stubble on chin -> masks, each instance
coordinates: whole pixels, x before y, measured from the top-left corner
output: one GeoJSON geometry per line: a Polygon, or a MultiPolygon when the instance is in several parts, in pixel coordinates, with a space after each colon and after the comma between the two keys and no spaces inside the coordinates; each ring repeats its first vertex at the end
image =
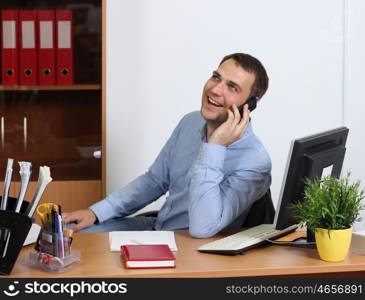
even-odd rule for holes
{"type": "Polygon", "coordinates": [[[223,111],[218,114],[216,114],[213,116],[206,118],[205,119],[205,120],[213,123],[216,124],[220,125],[221,124],[227,120],[228,115],[227,111],[223,111]]]}
{"type": "Polygon", "coordinates": [[[215,125],[215,126],[219,125],[218,126],[224,122],[225,122],[228,116],[226,109],[225,109],[218,113],[219,112],[214,112],[208,109],[210,108],[206,107],[207,105],[206,100],[207,102],[206,96],[202,102],[202,105],[200,111],[201,116],[205,119],[205,121],[215,125]]]}
{"type": "Polygon", "coordinates": [[[210,117],[204,116],[202,113],[202,116],[206,122],[207,125],[211,128],[216,128],[220,126],[220,125],[226,121],[226,117],[222,116],[223,115],[218,115],[215,117],[210,117]]]}

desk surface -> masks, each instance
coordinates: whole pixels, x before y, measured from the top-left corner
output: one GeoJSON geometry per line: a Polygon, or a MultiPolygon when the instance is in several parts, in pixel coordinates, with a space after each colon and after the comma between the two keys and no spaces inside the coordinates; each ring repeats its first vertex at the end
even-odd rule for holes
{"type": "Polygon", "coordinates": [[[115,277],[243,277],[266,276],[314,276],[319,277],[324,275],[338,277],[347,276],[365,277],[365,256],[358,255],[350,253],[344,262],[329,262],[321,261],[315,249],[306,249],[269,245],[247,251],[244,255],[228,256],[200,253],[196,249],[201,245],[224,236],[220,235],[209,239],[197,239],[191,238],[186,230],[180,230],[175,232],[176,243],[179,250],[175,252],[177,267],[168,269],[125,269],[121,261],[119,253],[109,251],[108,233],[82,234],[75,234],[73,248],[81,250],[81,262],[75,265],[65,273],[50,273],[29,267],[28,258],[29,252],[33,250],[33,246],[27,246],[23,248],[14,267],[11,275],[6,277],[30,278],[35,277],[115,277]]]}

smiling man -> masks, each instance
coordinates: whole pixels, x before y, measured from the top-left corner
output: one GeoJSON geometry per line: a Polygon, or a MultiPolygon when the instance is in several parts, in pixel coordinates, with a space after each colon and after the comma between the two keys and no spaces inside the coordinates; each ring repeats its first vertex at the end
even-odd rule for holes
{"type": "Polygon", "coordinates": [[[180,122],[148,171],[120,190],[111,194],[88,209],[71,212],[65,215],[66,222],[76,222],[74,230],[84,232],[103,232],[119,230],[171,230],[188,228],[193,237],[203,238],[212,236],[228,226],[233,227],[242,224],[252,204],[267,192],[271,182],[271,163],[270,158],[262,144],[253,132],[247,101],[258,102],[268,89],[268,79],[265,69],[257,59],[247,54],[237,53],[225,57],[203,87],[201,111],[187,114],[180,122]],[[164,204],[156,217],[126,217],[154,201],[169,191],[164,204]]]}

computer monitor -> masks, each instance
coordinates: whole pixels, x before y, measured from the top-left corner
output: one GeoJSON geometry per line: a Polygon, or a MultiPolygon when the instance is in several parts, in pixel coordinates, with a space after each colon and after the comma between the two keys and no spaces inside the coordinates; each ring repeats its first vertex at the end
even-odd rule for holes
{"type": "Polygon", "coordinates": [[[283,229],[297,223],[294,218],[291,208],[292,203],[300,201],[304,201],[304,189],[305,187],[304,178],[314,179],[315,178],[323,178],[330,175],[336,177],[340,176],[346,150],[345,146],[349,129],[345,127],[338,128],[298,139],[292,141],[287,162],[280,194],[273,225],[277,229],[283,229]]]}

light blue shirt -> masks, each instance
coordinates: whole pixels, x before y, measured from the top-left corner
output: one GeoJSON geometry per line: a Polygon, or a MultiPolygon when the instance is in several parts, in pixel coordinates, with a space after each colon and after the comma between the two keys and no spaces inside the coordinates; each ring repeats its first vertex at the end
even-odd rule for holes
{"type": "Polygon", "coordinates": [[[212,236],[236,221],[243,221],[249,209],[254,202],[264,195],[271,183],[271,160],[263,145],[253,132],[251,124],[241,138],[227,147],[207,143],[205,137],[205,121],[199,112],[193,112],[184,116],[150,168],[145,174],[137,178],[122,189],[109,195],[103,200],[98,202],[90,207],[98,218],[99,222],[116,217],[126,216],[135,212],[169,192],[165,202],[158,214],[155,225],[155,230],[171,230],[189,228],[190,234],[195,237],[203,238],[212,236]]]}

